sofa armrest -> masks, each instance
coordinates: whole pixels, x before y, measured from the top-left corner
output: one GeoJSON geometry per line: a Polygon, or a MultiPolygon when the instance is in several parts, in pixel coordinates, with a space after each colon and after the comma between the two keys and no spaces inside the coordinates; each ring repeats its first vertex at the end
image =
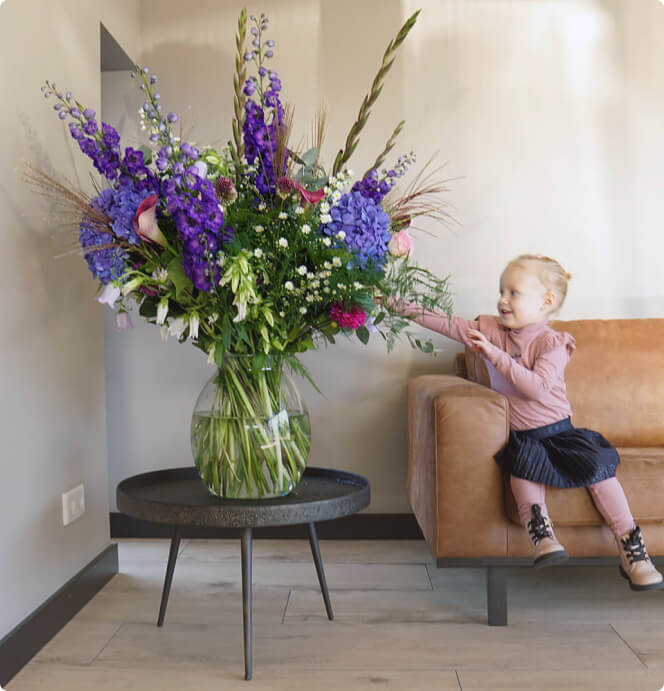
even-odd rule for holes
{"type": "Polygon", "coordinates": [[[423,375],[408,382],[408,421],[409,443],[407,489],[412,508],[434,557],[486,557],[507,555],[507,528],[509,523],[504,510],[502,474],[493,457],[506,442],[509,434],[507,401],[505,397],[485,387],[452,375],[423,375]]]}

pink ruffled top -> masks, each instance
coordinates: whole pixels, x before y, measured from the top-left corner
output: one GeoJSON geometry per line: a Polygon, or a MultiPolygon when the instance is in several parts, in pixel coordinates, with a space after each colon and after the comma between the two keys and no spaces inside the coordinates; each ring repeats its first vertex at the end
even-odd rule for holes
{"type": "MultiPolygon", "coordinates": [[[[570,333],[554,331],[546,320],[515,330],[504,327],[495,316],[483,315],[476,320],[467,320],[438,313],[418,311],[415,321],[425,327],[452,338],[472,348],[468,335],[468,329],[479,330],[490,342],[498,347],[486,360],[492,389],[506,396],[509,402],[510,427],[515,430],[531,429],[553,423],[572,415],[571,407],[567,397],[564,376],[564,370],[576,346],[574,337],[570,333]]],[[[420,309],[415,305],[412,311],[420,309]]]]}

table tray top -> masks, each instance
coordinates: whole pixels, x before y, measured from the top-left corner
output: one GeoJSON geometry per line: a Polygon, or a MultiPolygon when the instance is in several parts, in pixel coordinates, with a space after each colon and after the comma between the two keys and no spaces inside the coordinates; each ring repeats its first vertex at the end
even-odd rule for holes
{"type": "Polygon", "coordinates": [[[132,476],[119,483],[116,493],[118,509],[129,516],[153,522],[184,526],[225,527],[261,527],[315,522],[343,517],[354,513],[369,505],[370,491],[368,479],[350,472],[324,468],[307,467],[298,485],[288,495],[270,499],[222,499],[214,496],[207,489],[194,466],[162,470],[132,476]]]}

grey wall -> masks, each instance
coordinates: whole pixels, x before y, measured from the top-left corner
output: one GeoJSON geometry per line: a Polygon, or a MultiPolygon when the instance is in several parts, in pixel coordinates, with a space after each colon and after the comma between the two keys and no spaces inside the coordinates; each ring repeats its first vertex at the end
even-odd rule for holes
{"type": "MultiPolygon", "coordinates": [[[[661,162],[664,158],[664,41],[664,5],[654,0],[365,0],[271,0],[248,10],[268,12],[285,99],[296,104],[294,141],[307,136],[320,99],[330,107],[324,160],[329,165],[345,137],[388,43],[407,16],[422,7],[421,17],[401,51],[350,165],[359,173],[371,163],[400,118],[408,121],[394,152],[417,151],[421,164],[437,149],[451,179],[448,199],[459,224],[450,230],[425,221],[416,236],[416,258],[441,275],[451,272],[457,313],[466,317],[495,312],[498,277],[507,260],[524,251],[556,256],[574,276],[561,318],[660,316],[664,309],[664,276],[659,269],[664,243],[661,227],[661,162]]],[[[380,340],[365,347],[348,341],[303,357],[326,397],[302,384],[312,414],[313,436],[310,463],[363,472],[372,482],[372,512],[408,512],[405,490],[406,440],[405,386],[409,377],[426,372],[449,372],[457,344],[438,338],[441,354],[436,360],[411,351],[404,342],[388,357],[380,340]]],[[[136,319],[131,333],[116,334],[108,313],[106,334],[108,391],[110,503],[118,480],[137,471],[191,464],[188,436],[190,413],[197,394],[212,371],[201,354],[188,345],[160,344],[157,329],[136,319]]],[[[234,35],[241,2],[142,0],[144,60],[161,78],[162,103],[181,114],[184,131],[196,142],[223,144],[230,137],[234,35]]]]}
{"type": "Polygon", "coordinates": [[[81,101],[100,111],[100,20],[130,52],[138,52],[139,5],[133,0],[104,3],[99,0],[7,0],[0,7],[0,130],[3,140],[0,150],[0,230],[3,239],[0,254],[0,438],[2,442],[0,496],[0,639],[105,548],[109,544],[103,320],[102,310],[94,300],[95,286],[82,259],[77,256],[56,260],[54,256],[72,247],[71,236],[58,231],[47,217],[49,206],[20,179],[22,163],[27,160],[51,173],[59,172],[90,190],[87,166],[52,107],[39,92],[44,79],[54,80],[61,89],[71,89],[81,101]],[[61,519],[61,493],[80,483],[85,484],[87,513],[65,528],[61,519]]]}

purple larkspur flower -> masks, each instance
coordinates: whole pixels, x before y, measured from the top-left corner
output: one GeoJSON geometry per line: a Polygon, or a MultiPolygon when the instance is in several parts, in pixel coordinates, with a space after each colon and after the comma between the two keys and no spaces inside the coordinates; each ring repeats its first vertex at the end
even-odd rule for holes
{"type": "Polygon", "coordinates": [[[365,197],[372,199],[376,204],[380,204],[383,198],[390,190],[394,185],[396,181],[393,176],[389,176],[389,181],[386,179],[379,180],[376,169],[372,169],[363,179],[356,182],[353,186],[351,191],[355,192],[359,192],[365,197]]]}

